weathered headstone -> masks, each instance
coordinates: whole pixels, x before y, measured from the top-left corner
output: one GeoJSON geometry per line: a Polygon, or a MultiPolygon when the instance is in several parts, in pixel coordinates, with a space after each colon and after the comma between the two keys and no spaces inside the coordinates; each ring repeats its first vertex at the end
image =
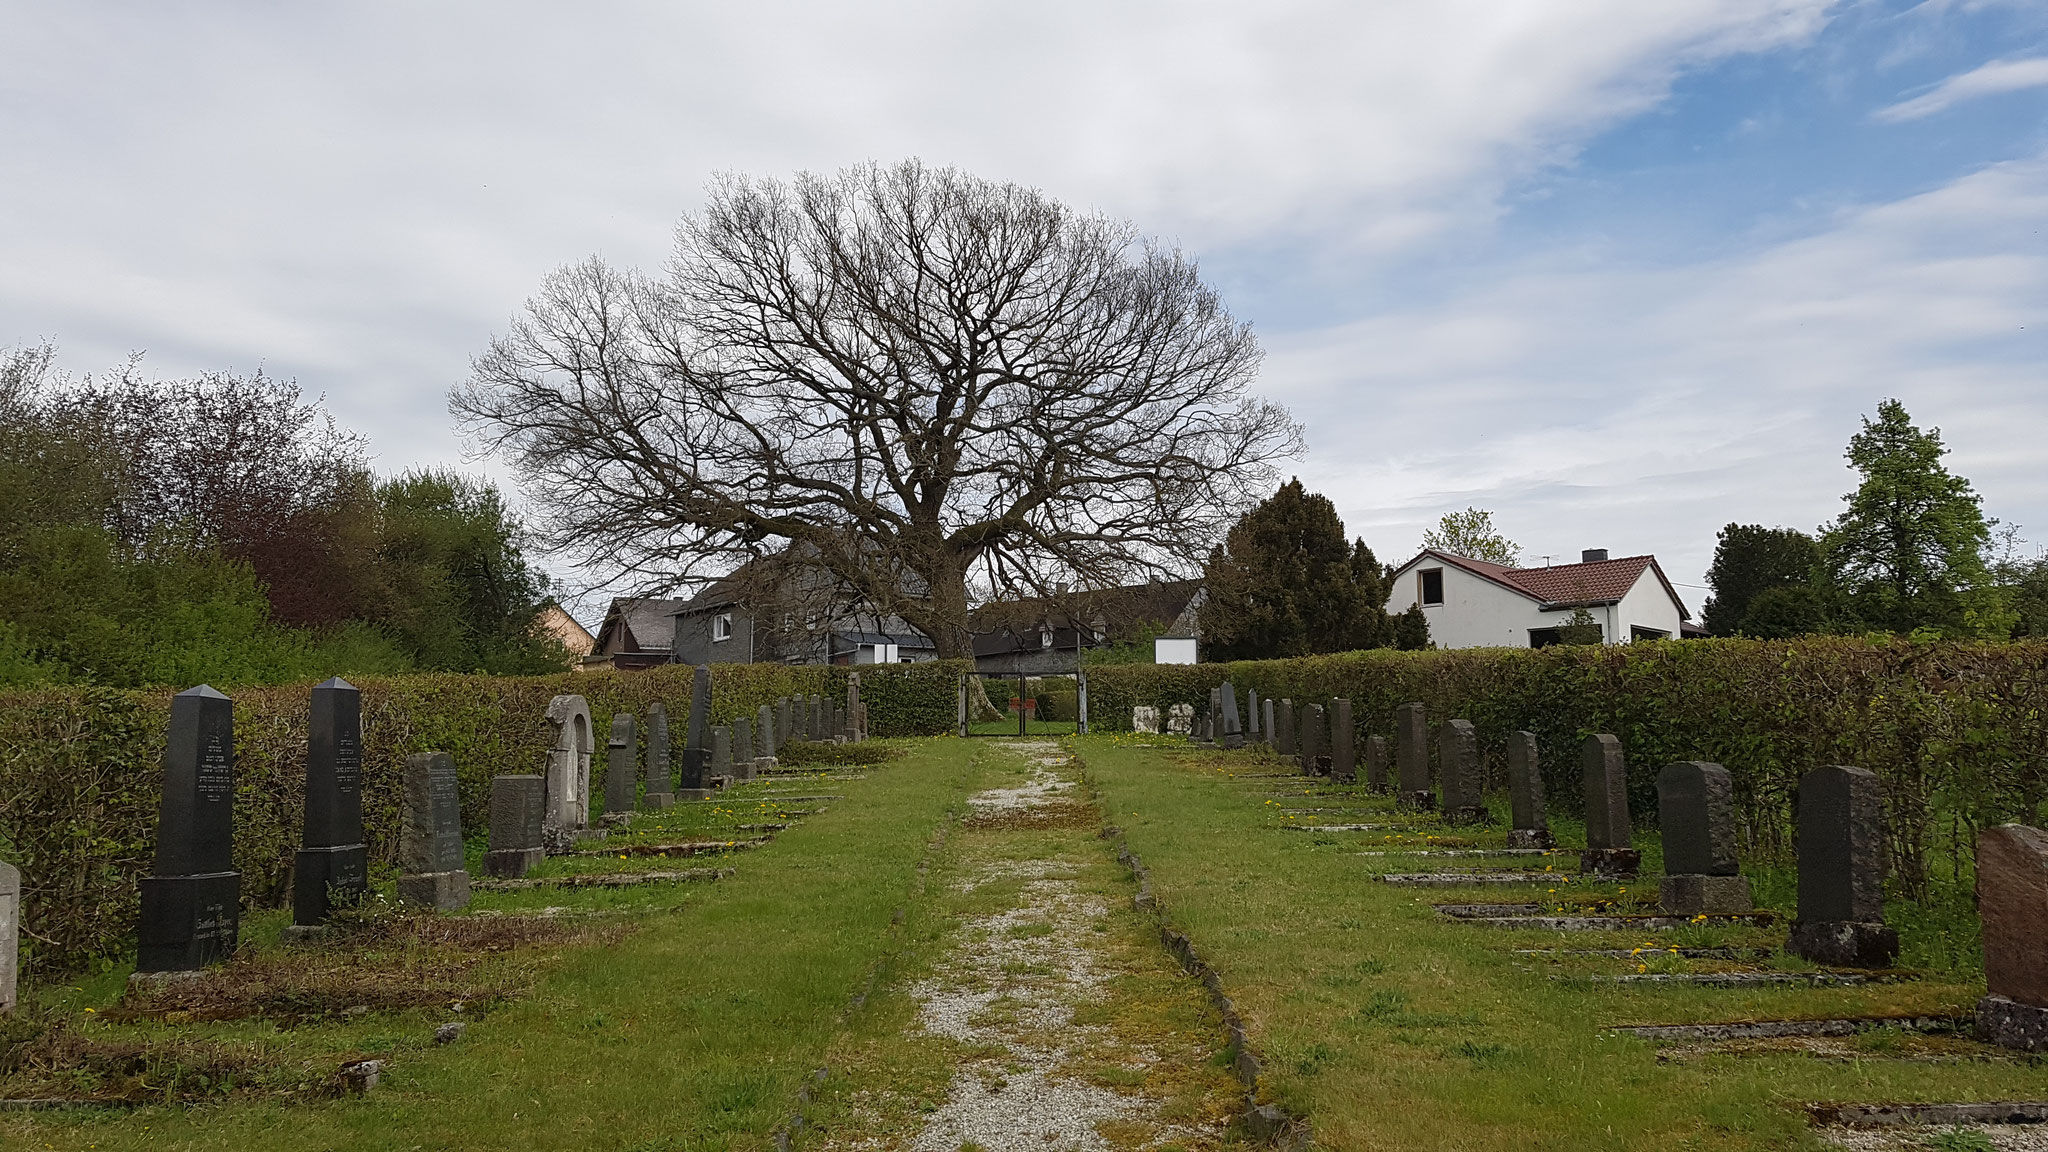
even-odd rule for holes
{"type": "Polygon", "coordinates": [[[1659,815],[1665,874],[1660,883],[1660,903],[1667,916],[1750,912],[1754,906],[1747,879],[1739,875],[1732,777],[1722,765],[1705,762],[1677,762],[1667,765],[1658,775],[1659,815]]]}
{"type": "Polygon", "coordinates": [[[1276,733],[1277,741],[1274,749],[1277,754],[1290,757],[1298,756],[1296,710],[1291,698],[1284,698],[1279,701],[1276,733]]]}
{"type": "Polygon", "coordinates": [[[2048,831],[2012,823],[1984,831],[1977,836],[1976,883],[1988,993],[1978,1004],[1976,1029],[1981,1038],[2011,1048],[2032,1052],[2048,1051],[2048,831]]]}
{"type": "Polygon", "coordinates": [[[1435,807],[1435,795],[1430,785],[1428,754],[1427,714],[1425,706],[1419,702],[1409,702],[1396,707],[1394,714],[1394,751],[1397,776],[1397,799],[1401,806],[1421,811],[1435,807]]]}
{"type": "Polygon", "coordinates": [[[204,684],[176,695],[172,702],[153,874],[140,880],[137,972],[194,970],[232,955],[238,941],[240,873],[232,870],[234,780],[232,703],[226,696],[204,684]]]}
{"type": "Polygon", "coordinates": [[[551,737],[546,763],[546,815],[544,825],[544,845],[550,853],[572,850],[576,835],[589,824],[589,786],[595,735],[587,701],[578,694],[552,697],[546,715],[551,737]]]}
{"type": "Polygon", "coordinates": [[[1625,761],[1619,739],[1609,733],[1588,736],[1582,745],[1581,759],[1586,810],[1586,848],[1581,855],[1581,872],[1606,876],[1634,877],[1640,869],[1640,852],[1632,848],[1632,827],[1628,805],[1625,761]]]}
{"type": "Polygon", "coordinates": [[[1786,950],[1815,963],[1832,966],[1884,968],[1896,961],[1899,946],[1898,933],[1883,923],[1882,796],[1877,774],[1859,767],[1825,766],[1803,774],[1797,792],[1796,843],[1798,870],[1798,915],[1791,928],[1786,950]]]}
{"type": "Polygon", "coordinates": [[[484,872],[491,878],[522,879],[542,862],[544,852],[542,836],[545,805],[545,780],[539,775],[507,774],[494,777],[492,783],[488,848],[483,859],[484,872]]]}
{"type": "Polygon", "coordinates": [[[396,890],[403,901],[441,911],[455,911],[467,906],[470,899],[470,879],[465,869],[463,837],[461,832],[459,781],[453,757],[445,753],[420,753],[407,757],[404,774],[406,803],[400,839],[400,871],[396,890]]]}
{"type": "Polygon", "coordinates": [[[671,744],[665,706],[658,702],[648,705],[647,716],[645,781],[645,793],[641,801],[642,806],[650,812],[671,808],[674,803],[671,744]]]}
{"type": "Polygon", "coordinates": [[[616,823],[622,817],[628,819],[636,806],[639,789],[637,735],[635,717],[630,713],[615,713],[609,734],[605,790],[605,815],[607,822],[616,823]]]}
{"type": "Polygon", "coordinates": [[[763,704],[757,708],[756,717],[757,744],[756,749],[757,758],[774,758],[778,748],[778,738],[774,723],[773,709],[769,705],[763,704]]]}
{"type": "Polygon", "coordinates": [[[1366,770],[1366,782],[1369,789],[1375,792],[1386,792],[1389,786],[1389,752],[1386,738],[1375,733],[1364,737],[1364,759],[1366,770]]]}
{"type": "Polygon", "coordinates": [[[1166,732],[1179,735],[1191,735],[1193,731],[1194,715],[1193,706],[1184,702],[1171,705],[1167,710],[1166,723],[1166,732]]]}
{"type": "Polygon", "coordinates": [[[782,745],[792,739],[801,738],[792,724],[792,710],[789,696],[779,697],[776,705],[775,718],[773,727],[776,737],[771,754],[779,755],[782,745]]]}
{"type": "Polygon", "coordinates": [[[866,736],[864,707],[861,696],[861,680],[859,672],[849,674],[846,692],[846,708],[849,738],[855,741],[864,740],[866,736]]]}
{"type": "Polygon", "coordinates": [[[20,873],[14,866],[0,860],[0,1015],[13,1014],[18,1002],[18,972],[21,928],[20,873]]]}
{"type": "Polygon", "coordinates": [[[1222,705],[1220,688],[1211,688],[1208,693],[1208,707],[1202,719],[1201,737],[1205,743],[1221,743],[1221,729],[1220,718],[1222,705]]]}
{"type": "Polygon", "coordinates": [[[1534,733],[1519,730],[1509,736],[1507,744],[1507,766],[1512,826],[1507,837],[1507,847],[1514,849],[1551,848],[1556,843],[1548,828],[1543,783],[1540,771],[1538,741],[1534,733]]]}
{"type": "Polygon", "coordinates": [[[368,891],[367,854],[362,815],[362,752],[359,690],[344,680],[335,677],[316,686],[311,692],[303,840],[295,859],[293,895],[294,925],[304,929],[325,924],[333,908],[356,905],[368,891]]]}
{"type": "Polygon", "coordinates": [[[1156,734],[1160,731],[1159,711],[1156,706],[1138,705],[1133,707],[1132,726],[1133,731],[1156,734]]]}
{"type": "Polygon", "coordinates": [[[1330,773],[1333,781],[1355,783],[1357,776],[1356,736],[1350,701],[1344,697],[1331,700],[1329,725],[1330,741],[1330,773]]]}
{"type": "Polygon", "coordinates": [[[733,745],[733,736],[731,727],[722,725],[712,728],[712,757],[710,773],[714,779],[734,780],[733,745]]]}
{"type": "Polygon", "coordinates": [[[709,724],[711,701],[711,678],[708,666],[698,665],[695,671],[690,712],[680,778],[677,789],[678,799],[707,799],[712,793],[709,770],[711,754],[709,724]]]}
{"type": "Polygon", "coordinates": [[[1442,723],[1439,734],[1439,780],[1442,796],[1442,814],[1445,821],[1452,824],[1484,823],[1490,818],[1483,798],[1483,783],[1476,728],[1469,720],[1451,719],[1442,723]]]}
{"type": "Polygon", "coordinates": [[[1277,702],[1270,697],[1261,700],[1261,722],[1264,741],[1270,749],[1277,751],[1278,746],[1277,725],[1277,702]]]}
{"type": "Polygon", "coordinates": [[[756,776],[755,742],[750,718],[742,715],[733,722],[734,770],[736,778],[743,781],[753,780],[756,776]]]}
{"type": "Polygon", "coordinates": [[[808,698],[807,714],[808,718],[808,739],[815,741],[827,740],[827,732],[823,698],[817,695],[813,695],[808,698]]]}
{"type": "Polygon", "coordinates": [[[1265,739],[1261,723],[1261,701],[1256,689],[1249,689],[1247,693],[1246,722],[1245,736],[1249,742],[1258,743],[1265,739]]]}
{"type": "Polygon", "coordinates": [[[1242,747],[1245,743],[1237,701],[1235,687],[1227,680],[1220,688],[1222,725],[1220,735],[1221,741],[1224,747],[1233,749],[1242,747]]]}

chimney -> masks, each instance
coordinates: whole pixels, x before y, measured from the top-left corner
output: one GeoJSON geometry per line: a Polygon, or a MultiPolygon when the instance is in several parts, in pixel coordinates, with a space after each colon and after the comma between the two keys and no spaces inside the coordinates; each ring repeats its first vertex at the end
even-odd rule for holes
{"type": "Polygon", "coordinates": [[[1586,549],[1582,551],[1582,563],[1602,562],[1608,560],[1608,549],[1586,549]]]}

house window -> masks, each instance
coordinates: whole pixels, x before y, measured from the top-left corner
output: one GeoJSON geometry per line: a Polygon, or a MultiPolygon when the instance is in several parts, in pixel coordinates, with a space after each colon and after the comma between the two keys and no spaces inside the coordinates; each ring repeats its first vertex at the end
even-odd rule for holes
{"type": "Polygon", "coordinates": [[[714,617],[712,621],[712,641],[719,642],[730,640],[732,633],[732,616],[729,612],[714,617]]]}
{"type": "Polygon", "coordinates": [[[1430,569],[1419,572],[1419,601],[1424,606],[1444,604],[1443,579],[1443,569],[1430,569]]]}
{"type": "Polygon", "coordinates": [[[1670,635],[1668,631],[1645,627],[1632,625],[1630,630],[1632,642],[1637,641],[1649,641],[1668,639],[1670,635]]]}

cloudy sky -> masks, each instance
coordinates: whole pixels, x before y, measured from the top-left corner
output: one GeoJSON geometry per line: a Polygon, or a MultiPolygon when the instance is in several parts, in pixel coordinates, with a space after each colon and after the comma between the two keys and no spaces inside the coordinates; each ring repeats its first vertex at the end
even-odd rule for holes
{"type": "Polygon", "coordinates": [[[1386,560],[1403,558],[1444,510],[1485,506],[1534,563],[1593,547],[1658,554],[1675,581],[1700,585],[1718,527],[1730,521],[1815,527],[1853,483],[1840,454],[1859,417],[1888,395],[1943,432],[1992,513],[2048,542],[2048,246],[2048,5],[2035,0],[1381,0],[1130,3],[519,2],[295,4],[0,0],[0,346],[54,340],[69,371],[97,372],[140,350],[160,376],[229,367],[295,378],[370,439],[381,470],[464,459],[444,396],[549,269],[590,254],[652,268],[715,171],[786,174],[911,155],[1037,186],[1069,202],[1122,216],[1193,253],[1269,350],[1262,386],[1309,427],[1300,472],[1386,560]]]}

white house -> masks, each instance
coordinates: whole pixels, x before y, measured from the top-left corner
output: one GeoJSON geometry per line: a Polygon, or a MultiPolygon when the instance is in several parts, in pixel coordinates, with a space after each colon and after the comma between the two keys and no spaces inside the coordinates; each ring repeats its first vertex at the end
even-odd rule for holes
{"type": "Polygon", "coordinates": [[[1581,563],[1519,569],[1428,549],[1395,570],[1386,611],[1397,614],[1418,603],[1428,621],[1431,641],[1439,648],[1496,646],[1537,647],[1556,642],[1559,627],[1568,623],[1575,609],[1583,607],[1591,614],[1607,644],[1702,634],[1687,623],[1690,614],[1654,557],[1649,555],[1609,559],[1604,549],[1584,551],[1581,563]]]}

